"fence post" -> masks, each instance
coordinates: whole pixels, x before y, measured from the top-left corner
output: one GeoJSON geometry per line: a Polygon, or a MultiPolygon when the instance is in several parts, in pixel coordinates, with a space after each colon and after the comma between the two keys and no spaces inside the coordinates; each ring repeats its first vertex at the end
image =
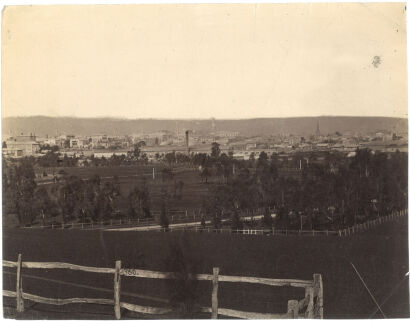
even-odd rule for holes
{"type": "Polygon", "coordinates": [[[214,267],[213,270],[213,281],[212,300],[212,319],[217,319],[218,317],[218,283],[219,269],[218,267],[214,267]]]}
{"type": "Polygon", "coordinates": [[[17,267],[17,271],[16,290],[16,301],[17,312],[23,312],[24,310],[24,303],[22,293],[23,295],[22,286],[22,277],[21,273],[22,265],[22,256],[20,253],[18,256],[17,267]]]}
{"type": "Polygon", "coordinates": [[[114,285],[114,306],[115,316],[118,321],[121,317],[120,302],[120,294],[121,278],[120,274],[121,266],[121,261],[116,261],[115,266],[114,285]]]}
{"type": "Polygon", "coordinates": [[[288,311],[287,309],[288,318],[293,319],[298,319],[298,314],[299,310],[298,305],[298,301],[296,300],[289,300],[288,303],[288,311]]]}
{"type": "Polygon", "coordinates": [[[316,305],[314,311],[314,318],[321,319],[323,319],[323,285],[322,278],[321,274],[315,274],[313,275],[314,285],[314,293],[316,297],[317,295],[316,305]]]}
{"type": "Polygon", "coordinates": [[[309,300],[305,313],[305,318],[309,319],[313,319],[314,315],[314,288],[309,286],[305,288],[305,298],[309,296],[309,300]]]}

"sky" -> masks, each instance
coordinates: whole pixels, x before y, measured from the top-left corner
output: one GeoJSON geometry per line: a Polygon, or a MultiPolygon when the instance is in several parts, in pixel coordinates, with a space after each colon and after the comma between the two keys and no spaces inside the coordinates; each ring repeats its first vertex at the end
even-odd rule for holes
{"type": "Polygon", "coordinates": [[[140,118],[230,118],[285,117],[332,115],[407,117],[407,81],[405,3],[337,3],[289,4],[204,4],[29,6],[8,6],[3,10],[2,25],[2,117],[39,115],[56,116],[140,118]]]}

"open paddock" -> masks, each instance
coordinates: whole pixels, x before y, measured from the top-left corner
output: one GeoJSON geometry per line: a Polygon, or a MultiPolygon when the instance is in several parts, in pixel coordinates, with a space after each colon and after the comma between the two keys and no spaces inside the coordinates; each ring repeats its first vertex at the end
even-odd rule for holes
{"type": "MultiPolygon", "coordinates": [[[[161,271],[168,271],[165,259],[170,253],[170,244],[180,240],[190,257],[198,262],[198,273],[211,274],[212,267],[219,266],[221,274],[308,280],[315,273],[322,273],[324,286],[324,318],[355,318],[382,317],[352,268],[350,262],[355,265],[375,297],[382,305],[383,312],[389,317],[409,317],[408,280],[405,276],[408,270],[407,216],[399,221],[388,222],[371,230],[343,238],[320,236],[314,237],[292,236],[276,238],[232,234],[175,232],[171,233],[145,232],[118,232],[67,230],[35,230],[5,229],[3,259],[15,262],[19,252],[28,261],[46,261],[69,262],[73,264],[113,268],[113,261],[121,260],[124,268],[136,268],[161,271]]],[[[58,271],[54,270],[28,271],[23,269],[22,273],[82,285],[68,286],[39,279],[23,278],[23,283],[28,292],[42,294],[46,297],[91,297],[112,298],[112,276],[102,276],[76,271],[58,271]],[[111,292],[93,289],[93,287],[103,288],[111,292]]],[[[255,287],[251,284],[222,284],[219,290],[221,306],[232,309],[268,313],[273,311],[286,313],[286,300],[299,297],[298,289],[282,288],[279,292],[269,287],[255,287]]],[[[168,287],[166,280],[145,280],[136,278],[131,282],[124,283],[123,291],[144,297],[129,297],[129,303],[164,306],[168,287]]],[[[198,290],[200,304],[210,306],[210,285],[205,282],[198,290]]],[[[4,269],[4,290],[15,290],[15,275],[5,274],[12,271],[4,269]]],[[[12,305],[16,299],[6,298],[4,303],[12,305]]],[[[79,309],[74,306],[73,311],[79,309]]]]}

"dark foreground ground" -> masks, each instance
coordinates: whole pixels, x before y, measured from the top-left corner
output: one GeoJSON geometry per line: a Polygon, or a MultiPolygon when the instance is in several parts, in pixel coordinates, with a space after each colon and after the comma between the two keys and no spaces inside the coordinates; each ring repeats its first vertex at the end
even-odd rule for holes
{"type": "MultiPolygon", "coordinates": [[[[388,318],[409,317],[409,278],[404,276],[409,271],[408,260],[407,217],[394,222],[389,222],[372,230],[348,237],[334,237],[262,236],[197,233],[125,232],[66,230],[37,230],[7,229],[3,231],[3,259],[16,261],[18,253],[22,253],[23,261],[57,261],[90,266],[114,267],[115,260],[121,260],[123,267],[166,271],[170,269],[165,260],[171,253],[171,244],[181,244],[187,262],[197,262],[198,272],[212,274],[212,267],[220,267],[220,274],[281,278],[312,279],[314,273],[322,273],[324,285],[324,318],[378,318],[382,316],[350,264],[354,264],[388,318]]],[[[107,275],[65,270],[23,270],[23,291],[41,296],[65,298],[76,297],[112,298],[112,275],[107,275]]],[[[288,288],[277,288],[261,285],[219,283],[219,307],[258,312],[285,313],[288,299],[302,299],[304,295],[302,289],[288,288]]],[[[15,299],[4,298],[4,316],[28,319],[113,319],[113,306],[78,305],[54,306],[25,302],[26,311],[21,316],[15,313],[15,299]]],[[[122,301],[151,306],[168,306],[166,301],[173,289],[167,280],[141,279],[122,277],[122,301]]],[[[205,306],[211,306],[211,282],[200,281],[197,289],[198,303],[205,306]]],[[[15,291],[15,269],[5,268],[3,272],[4,289],[15,291]]],[[[144,317],[124,311],[123,318],[139,318],[144,317]]],[[[194,316],[200,318],[211,318],[207,314],[194,316]]]]}

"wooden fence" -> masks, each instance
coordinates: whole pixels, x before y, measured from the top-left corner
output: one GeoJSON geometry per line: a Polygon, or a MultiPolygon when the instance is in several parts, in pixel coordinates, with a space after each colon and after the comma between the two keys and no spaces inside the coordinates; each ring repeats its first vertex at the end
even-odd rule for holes
{"type": "Polygon", "coordinates": [[[344,229],[336,230],[308,230],[274,229],[236,229],[226,228],[216,229],[212,227],[205,227],[197,226],[193,227],[185,226],[171,226],[166,229],[159,226],[155,231],[186,231],[214,233],[222,233],[246,235],[256,235],[279,236],[286,236],[290,235],[303,236],[347,236],[370,229],[386,222],[392,221],[396,219],[407,215],[407,209],[399,211],[387,215],[378,217],[378,218],[348,227],[344,229]]]}
{"type": "Polygon", "coordinates": [[[391,214],[387,215],[381,216],[372,220],[370,220],[360,224],[356,224],[352,226],[339,231],[340,236],[347,236],[367,230],[368,230],[384,223],[396,220],[398,218],[403,217],[407,215],[408,211],[409,210],[405,209],[404,210],[392,212],[391,214]]]}
{"type": "Polygon", "coordinates": [[[339,231],[323,230],[291,230],[269,229],[237,229],[225,228],[217,229],[210,227],[206,227],[204,228],[199,226],[191,227],[175,227],[171,226],[167,228],[158,228],[154,230],[163,232],[166,231],[191,231],[195,232],[216,233],[222,233],[244,235],[263,235],[272,236],[279,235],[286,236],[290,235],[317,236],[324,235],[328,236],[332,235],[336,236],[340,236],[339,231]]]}
{"type": "MultiPolygon", "coordinates": [[[[24,312],[24,299],[44,304],[61,305],[77,303],[84,303],[113,305],[116,319],[121,319],[121,308],[138,313],[154,315],[158,315],[171,313],[173,309],[167,308],[143,306],[127,303],[121,301],[121,277],[130,277],[160,279],[175,279],[174,273],[134,269],[121,269],[121,261],[116,261],[114,268],[91,267],[59,262],[23,262],[19,253],[17,262],[3,260],[3,267],[17,268],[17,274],[16,291],[3,290],[3,296],[16,298],[17,312],[24,312]],[[22,268],[33,269],[68,269],[95,273],[114,274],[113,291],[113,299],[89,298],[71,298],[65,299],[47,298],[23,292],[22,281],[22,268]]],[[[318,274],[313,274],[313,280],[277,279],[254,277],[219,275],[219,268],[215,267],[212,274],[198,274],[193,277],[197,280],[212,282],[212,288],[211,307],[200,307],[199,312],[211,313],[212,319],[217,319],[219,315],[247,319],[286,319],[311,318],[323,319],[323,289],[322,276],[318,274]],[[260,284],[272,286],[287,286],[305,288],[305,297],[300,300],[288,300],[287,313],[280,314],[248,312],[218,307],[218,288],[220,282],[230,282],[260,284]]]]}
{"type": "MultiPolygon", "coordinates": [[[[34,225],[25,227],[28,228],[55,229],[96,229],[108,227],[116,227],[133,225],[144,226],[159,224],[160,218],[160,211],[153,210],[151,213],[152,217],[148,218],[121,218],[90,222],[72,223],[74,222],[66,223],[58,222],[44,225],[39,222],[34,225]]],[[[201,211],[201,209],[188,211],[187,209],[183,210],[179,209],[172,209],[167,211],[167,215],[170,223],[182,223],[187,222],[200,221],[204,215],[201,211]]],[[[240,216],[251,217],[255,216],[257,218],[263,214],[263,210],[259,208],[254,210],[247,210],[240,213],[240,216]]]]}

